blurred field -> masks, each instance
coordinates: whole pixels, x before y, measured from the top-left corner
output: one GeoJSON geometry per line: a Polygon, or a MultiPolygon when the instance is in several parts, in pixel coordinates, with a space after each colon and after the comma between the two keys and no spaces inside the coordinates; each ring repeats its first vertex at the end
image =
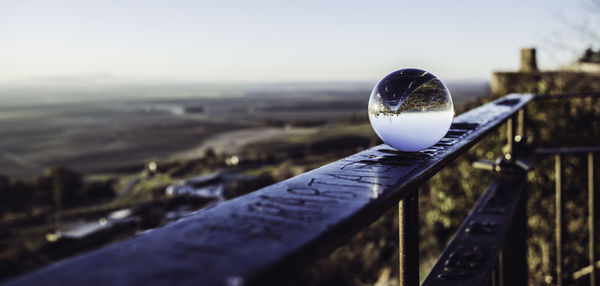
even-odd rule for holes
{"type": "MultiPolygon", "coordinates": [[[[253,138],[272,139],[301,131],[290,131],[290,127],[312,128],[357,119],[364,121],[370,90],[362,85],[338,85],[322,87],[308,85],[252,87],[232,92],[231,88],[181,87],[141,88],[133,89],[89,91],[65,90],[63,94],[55,88],[45,92],[39,88],[2,89],[0,116],[0,174],[16,177],[29,177],[41,174],[48,166],[58,165],[67,167],[81,173],[130,172],[139,168],[149,161],[170,157],[190,159],[201,154],[206,149],[205,140],[211,138],[211,149],[232,151],[229,145],[246,143],[247,139],[241,140],[238,129],[252,129],[253,138]]],[[[470,100],[488,93],[487,82],[459,82],[449,85],[458,109],[470,100]]]]}
{"type": "MultiPolygon", "coordinates": [[[[157,227],[216,201],[236,197],[318,167],[380,143],[368,123],[366,108],[370,92],[366,89],[311,89],[295,88],[251,90],[246,93],[220,96],[202,96],[201,92],[179,97],[169,97],[165,95],[119,97],[112,94],[107,100],[52,97],[60,100],[41,104],[30,97],[21,102],[13,100],[0,108],[0,202],[0,228],[8,230],[0,234],[0,281],[87,250],[130,237],[140,232],[157,227]],[[165,190],[178,182],[198,176],[217,177],[212,187],[222,190],[213,196],[169,195],[165,190]],[[128,218],[110,219],[113,213],[128,212],[128,218]],[[85,232],[95,230],[79,238],[69,238],[69,233],[85,232]],[[150,162],[155,162],[154,169],[149,169],[150,162]]],[[[455,109],[459,112],[470,102],[487,94],[487,83],[467,83],[456,88],[454,93],[455,109]]]]}

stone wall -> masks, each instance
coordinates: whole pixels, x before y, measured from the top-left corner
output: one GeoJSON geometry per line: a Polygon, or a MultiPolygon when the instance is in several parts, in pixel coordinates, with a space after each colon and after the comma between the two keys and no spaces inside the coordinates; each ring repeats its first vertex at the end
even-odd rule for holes
{"type": "Polygon", "coordinates": [[[568,93],[593,92],[600,92],[600,72],[591,72],[568,70],[546,71],[538,71],[537,65],[535,49],[531,48],[526,48],[521,50],[521,66],[520,71],[510,72],[494,72],[491,81],[491,91],[494,96],[497,97],[513,92],[545,94],[568,93]]]}
{"type": "Polygon", "coordinates": [[[519,92],[524,93],[528,92],[542,94],[566,93],[587,92],[600,92],[600,73],[592,73],[568,71],[535,71],[533,72],[497,72],[493,73],[490,86],[492,94],[496,97],[515,92],[519,92]]]}

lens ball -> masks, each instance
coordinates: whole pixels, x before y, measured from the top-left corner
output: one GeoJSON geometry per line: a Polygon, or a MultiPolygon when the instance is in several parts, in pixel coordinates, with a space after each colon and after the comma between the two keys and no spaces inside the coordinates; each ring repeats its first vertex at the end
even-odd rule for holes
{"type": "Polygon", "coordinates": [[[371,94],[368,108],[369,120],[374,131],[384,143],[398,150],[408,152],[423,150],[436,144],[447,132],[452,122],[454,114],[453,105],[450,92],[439,78],[426,71],[418,69],[402,69],[388,75],[378,82],[371,94]]]}

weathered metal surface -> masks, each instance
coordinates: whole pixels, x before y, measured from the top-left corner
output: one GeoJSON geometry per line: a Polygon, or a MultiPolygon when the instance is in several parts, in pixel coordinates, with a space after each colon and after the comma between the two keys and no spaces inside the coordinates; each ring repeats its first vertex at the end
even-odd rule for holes
{"type": "MultiPolygon", "coordinates": [[[[496,177],[472,210],[440,257],[423,283],[422,286],[445,285],[485,285],[493,280],[492,274],[500,251],[508,240],[511,241],[509,229],[517,213],[518,206],[522,202],[526,176],[524,170],[516,173],[507,174],[503,173],[496,177]]],[[[508,259],[506,249],[498,263],[499,276],[495,280],[509,278],[506,285],[518,285],[527,283],[513,283],[517,278],[501,273],[511,270],[507,265],[511,263],[508,259]]]]}
{"type": "MultiPolygon", "coordinates": [[[[287,281],[289,273],[301,268],[344,242],[353,234],[373,221],[404,198],[408,197],[414,188],[462,153],[530,101],[534,96],[513,94],[479,107],[456,117],[447,135],[435,146],[419,152],[405,153],[392,150],[386,145],[381,145],[230,201],[223,202],[163,227],[124,242],[112,245],[53,265],[12,281],[6,285],[168,285],[174,284],[197,285],[226,285],[273,284],[287,281]]],[[[473,221],[470,229],[474,232],[485,232],[498,226],[473,221]]],[[[489,201],[490,211],[504,211],[494,208],[496,200],[489,201]]],[[[478,250],[470,249],[463,254],[481,255],[478,250]]]]}

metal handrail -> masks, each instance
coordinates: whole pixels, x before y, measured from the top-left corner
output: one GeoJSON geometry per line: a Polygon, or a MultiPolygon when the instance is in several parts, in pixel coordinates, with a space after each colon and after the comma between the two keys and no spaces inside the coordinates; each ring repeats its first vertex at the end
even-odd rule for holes
{"type": "Polygon", "coordinates": [[[185,284],[218,285],[278,284],[322,255],[331,251],[400,202],[400,279],[405,285],[418,283],[418,218],[415,212],[418,200],[417,187],[510,118],[509,127],[514,124],[518,111],[535,97],[530,94],[511,94],[457,116],[445,137],[434,146],[419,152],[407,153],[392,150],[386,145],[380,145],[290,179],[192,214],[178,221],[140,235],[132,239],[63,261],[8,282],[7,285],[56,284],[67,285],[112,284],[185,284]]]}

